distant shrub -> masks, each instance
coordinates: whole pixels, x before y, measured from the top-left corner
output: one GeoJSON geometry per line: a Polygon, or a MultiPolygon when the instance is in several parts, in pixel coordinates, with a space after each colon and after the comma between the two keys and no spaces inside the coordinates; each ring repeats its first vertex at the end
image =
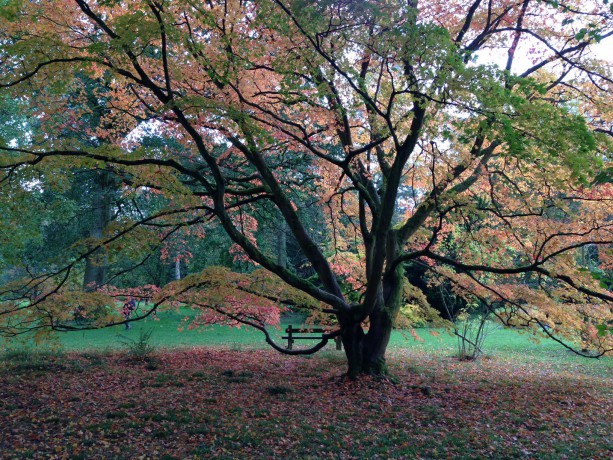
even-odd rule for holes
{"type": "Polygon", "coordinates": [[[152,329],[148,331],[141,330],[137,339],[134,339],[123,335],[119,335],[119,340],[128,350],[128,354],[132,357],[140,360],[144,360],[151,357],[149,356],[155,351],[155,347],[150,342],[153,330],[152,329]]]}

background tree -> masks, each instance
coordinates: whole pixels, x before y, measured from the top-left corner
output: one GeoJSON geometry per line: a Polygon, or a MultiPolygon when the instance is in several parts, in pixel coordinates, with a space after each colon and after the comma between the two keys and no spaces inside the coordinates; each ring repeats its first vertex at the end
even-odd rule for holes
{"type": "MultiPolygon", "coordinates": [[[[68,98],[62,96],[84,76],[102,80],[111,96],[97,134],[108,141],[101,146],[49,132],[29,149],[3,144],[3,185],[23,190],[33,167],[51,174],[57,167],[111,167],[133,190],[159,193],[165,204],[159,211],[109,228],[102,240],[45,277],[45,289],[28,311],[20,306],[18,293],[1,315],[12,328],[20,314],[41,312],[36,322],[61,329],[70,273],[78,263],[99,249],[118,254],[134,242],[153,247],[172,232],[214,219],[234,243],[233,251],[274,274],[295,290],[272,289],[272,278],[232,276],[209,269],[191,275],[157,292],[153,308],[168,300],[199,305],[219,315],[260,328],[273,347],[287,353],[312,353],[337,334],[342,338],[351,375],[385,372],[385,352],[394,321],[411,290],[404,269],[418,264],[454,286],[455,292],[489,306],[505,324],[526,323],[559,340],[580,334],[601,354],[611,349],[611,341],[598,335],[595,326],[610,320],[612,295],[587,271],[578,270],[575,252],[586,246],[597,247],[602,265],[609,264],[611,239],[609,165],[611,150],[610,66],[598,60],[589,50],[612,35],[610,7],[605,2],[585,7],[580,2],[514,1],[403,2],[388,0],[361,2],[213,1],[209,2],[137,1],[129,2],[75,0],[67,3],[24,4],[8,1],[2,8],[1,88],[15,98],[41,100],[38,117],[67,113],[68,98]],[[297,296],[297,291],[307,294],[338,320],[338,328],[312,349],[287,351],[273,343],[265,328],[275,301],[297,296]],[[263,212],[282,217],[311,274],[280,263],[278,252],[259,244],[255,236],[263,212]],[[297,205],[309,193],[322,206],[325,225],[313,229],[297,205]],[[153,147],[144,142],[146,129],[180,144],[180,148],[153,147]],[[262,315],[246,306],[260,297],[262,315]],[[503,49],[504,62],[490,64],[503,49]]],[[[80,302],[96,299],[76,292],[80,302]]],[[[23,292],[13,285],[7,292],[23,292]]]]}

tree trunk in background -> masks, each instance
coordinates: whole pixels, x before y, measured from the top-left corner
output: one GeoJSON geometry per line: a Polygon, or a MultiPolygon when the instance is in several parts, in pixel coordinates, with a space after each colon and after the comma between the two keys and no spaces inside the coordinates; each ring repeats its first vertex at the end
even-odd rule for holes
{"type": "Polygon", "coordinates": [[[181,278],[181,259],[178,257],[176,257],[174,261],[174,280],[180,280],[181,278]]]}
{"type": "Polygon", "coordinates": [[[277,235],[275,235],[276,239],[277,259],[277,264],[284,268],[287,268],[287,224],[284,219],[280,211],[277,208],[277,222],[279,222],[279,230],[277,235]]]}
{"type": "MultiPolygon", "coordinates": [[[[111,221],[112,215],[112,190],[110,174],[105,171],[95,171],[92,183],[92,189],[91,193],[92,199],[92,219],[89,236],[93,240],[98,240],[103,237],[105,229],[111,221]]],[[[108,266],[108,255],[105,249],[101,247],[94,251],[91,255],[86,258],[86,263],[83,284],[83,289],[89,292],[94,291],[105,283],[108,266]]],[[[92,242],[89,247],[93,249],[97,243],[92,242]]]]}

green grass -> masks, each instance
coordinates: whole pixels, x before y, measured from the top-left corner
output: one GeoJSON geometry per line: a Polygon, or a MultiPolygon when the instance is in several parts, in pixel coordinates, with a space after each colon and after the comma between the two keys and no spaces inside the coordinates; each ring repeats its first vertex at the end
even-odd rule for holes
{"type": "Polygon", "coordinates": [[[192,311],[177,312],[173,311],[159,312],[157,320],[149,318],[131,323],[132,328],[128,330],[122,325],[102,329],[62,333],[58,333],[58,341],[65,350],[109,350],[125,348],[124,342],[126,337],[138,340],[140,334],[152,332],[148,343],[157,348],[178,348],[200,346],[216,346],[223,345],[233,347],[252,347],[257,346],[258,342],[263,342],[261,333],[251,328],[231,328],[226,326],[214,325],[194,330],[190,330],[185,326],[182,331],[178,329],[186,325],[183,321],[187,317],[193,315],[192,311]]]}
{"type": "MultiPolygon", "coordinates": [[[[531,333],[515,329],[505,328],[497,324],[492,324],[491,329],[484,344],[484,360],[492,358],[517,361],[529,365],[546,364],[549,370],[571,372],[580,370],[582,374],[601,376],[611,375],[613,371],[613,357],[609,356],[598,359],[588,358],[577,355],[551,339],[542,337],[536,337],[531,333]]],[[[444,330],[438,329],[432,330],[425,328],[415,330],[423,341],[418,341],[405,331],[393,331],[389,347],[390,351],[406,349],[419,350],[424,354],[441,357],[457,356],[457,338],[444,330]],[[438,333],[437,337],[431,335],[431,331],[438,333]]]]}
{"type": "MultiPolygon", "coordinates": [[[[131,323],[131,329],[127,330],[123,324],[111,327],[91,330],[60,332],[55,334],[56,341],[60,348],[66,351],[110,351],[126,348],[128,341],[138,341],[140,336],[150,333],[149,344],[155,348],[182,348],[204,346],[225,346],[237,349],[267,348],[263,333],[250,327],[243,326],[239,328],[220,325],[211,325],[191,330],[187,327],[189,323],[184,321],[195,315],[194,311],[189,309],[183,309],[179,311],[166,311],[158,313],[157,318],[148,318],[131,323]]],[[[269,330],[278,343],[283,344],[281,337],[288,324],[299,325],[304,320],[301,316],[290,316],[279,327],[269,326],[269,330]]],[[[34,342],[29,342],[29,346],[35,347],[34,342]]]]}
{"type": "MultiPolygon", "coordinates": [[[[188,329],[184,320],[195,314],[187,309],[180,312],[172,311],[160,312],[157,319],[149,318],[131,323],[132,328],[128,330],[122,325],[102,329],[73,332],[58,333],[57,337],[62,348],[68,351],[89,350],[109,350],[125,348],[125,337],[137,340],[141,334],[152,332],[148,343],[157,348],[178,348],[198,346],[226,346],[232,348],[267,348],[263,333],[248,326],[238,328],[219,325],[211,325],[192,330],[188,329]]],[[[442,350],[452,353],[455,349],[457,339],[443,330],[433,330],[439,333],[438,337],[431,335],[428,329],[418,329],[417,332],[424,342],[417,341],[407,331],[393,331],[390,343],[391,348],[404,348],[408,347],[416,349],[442,350]]],[[[501,329],[493,332],[490,339],[486,344],[486,348],[498,351],[512,351],[537,347],[527,336],[519,334],[515,331],[501,329]]],[[[281,337],[285,328],[290,324],[297,326],[302,324],[303,318],[296,316],[285,318],[279,328],[269,327],[270,331],[280,344],[285,344],[281,337]]],[[[544,346],[560,348],[552,343],[544,346]]],[[[330,343],[329,348],[334,348],[334,344],[330,343]]]]}
{"type": "MultiPolygon", "coordinates": [[[[181,311],[167,311],[158,313],[157,319],[149,318],[131,323],[132,327],[128,330],[122,325],[102,329],[60,333],[56,335],[60,351],[75,351],[103,352],[117,350],[130,350],[130,343],[137,343],[143,336],[150,335],[146,343],[154,350],[208,346],[222,346],[237,350],[268,348],[261,332],[249,327],[236,328],[220,325],[212,325],[190,330],[184,320],[195,314],[192,310],[185,309],[181,311]]],[[[518,356],[527,364],[537,364],[542,361],[561,369],[569,365],[580,366],[597,374],[613,372],[613,358],[604,358],[598,360],[583,358],[572,353],[552,340],[542,338],[535,342],[533,335],[493,325],[484,345],[485,357],[509,358],[518,356]]],[[[420,340],[416,340],[408,331],[393,331],[389,348],[390,352],[408,349],[442,357],[454,356],[457,352],[457,338],[442,329],[421,328],[416,330],[420,340]]],[[[284,319],[279,328],[269,327],[270,331],[280,345],[285,345],[285,341],[280,338],[288,324],[299,326],[304,318],[294,315],[284,319]]],[[[335,350],[332,340],[324,353],[333,356],[338,355],[341,360],[344,353],[335,350]]],[[[9,345],[7,351],[13,353],[19,353],[20,348],[9,345]]],[[[299,347],[311,344],[298,342],[299,347]]],[[[37,350],[32,343],[28,348],[37,350]]]]}

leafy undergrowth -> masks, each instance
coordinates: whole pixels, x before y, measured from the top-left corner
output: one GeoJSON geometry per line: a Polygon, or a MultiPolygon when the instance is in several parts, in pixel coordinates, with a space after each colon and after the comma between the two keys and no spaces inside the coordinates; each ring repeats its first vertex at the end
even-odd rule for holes
{"type": "Polygon", "coordinates": [[[0,365],[0,448],[3,458],[130,458],[456,458],[610,458],[612,451],[613,376],[583,375],[579,366],[560,371],[543,364],[531,366],[500,358],[460,363],[451,358],[439,357],[408,351],[395,351],[388,361],[398,383],[364,378],[357,381],[345,380],[342,354],[328,353],[311,359],[284,357],[267,350],[194,349],[161,353],[139,359],[121,354],[72,354],[52,357],[34,364],[7,360],[0,365]]]}

